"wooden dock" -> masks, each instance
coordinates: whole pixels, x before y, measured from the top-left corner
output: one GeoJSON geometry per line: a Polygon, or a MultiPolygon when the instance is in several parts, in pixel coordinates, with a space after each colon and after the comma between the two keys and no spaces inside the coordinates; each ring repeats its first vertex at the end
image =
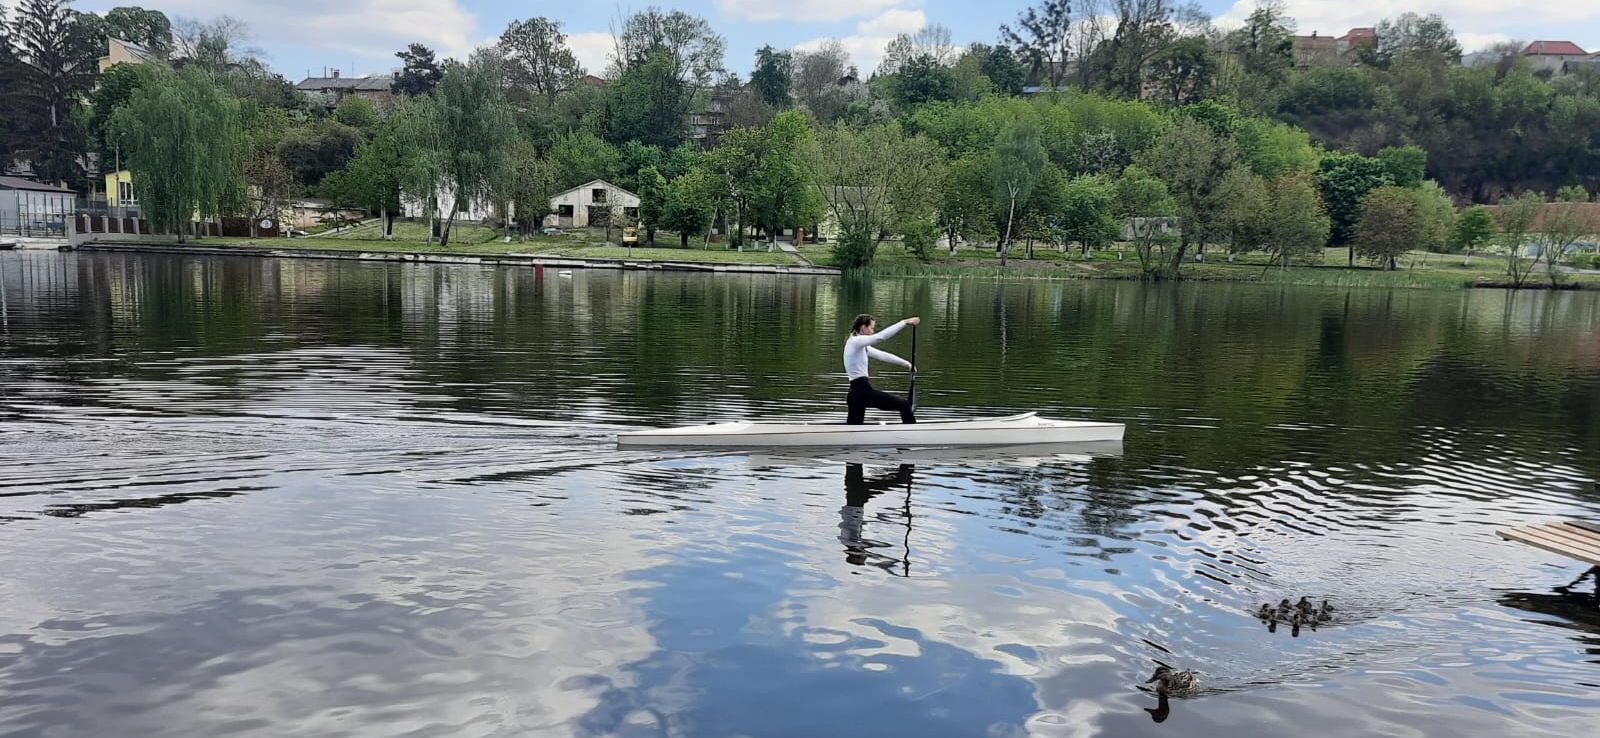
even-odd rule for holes
{"type": "Polygon", "coordinates": [[[1524,543],[1600,567],[1600,524],[1571,520],[1559,522],[1520,526],[1497,531],[1498,535],[1503,538],[1524,543]]]}

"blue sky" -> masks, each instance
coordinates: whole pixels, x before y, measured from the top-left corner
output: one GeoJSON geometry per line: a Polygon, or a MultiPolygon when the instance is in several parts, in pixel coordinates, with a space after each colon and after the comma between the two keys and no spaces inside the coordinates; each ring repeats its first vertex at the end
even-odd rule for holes
{"type": "MultiPolygon", "coordinates": [[[[243,20],[275,69],[294,81],[332,67],[356,75],[390,72],[397,62],[392,54],[414,40],[429,45],[443,56],[462,55],[496,37],[514,19],[542,15],[562,22],[576,53],[593,72],[602,67],[610,44],[608,25],[624,14],[647,7],[648,2],[492,2],[488,0],[142,0],[142,5],[175,16],[206,19],[225,14],[243,20]]],[[[875,67],[883,45],[897,34],[935,23],[950,28],[957,42],[994,41],[999,24],[1014,20],[1019,10],[1038,0],[954,0],[683,0],[657,3],[665,9],[679,9],[705,17],[728,41],[727,67],[747,75],[755,49],[769,43],[779,48],[802,47],[827,38],[842,39],[864,73],[875,67]]],[[[1301,31],[1334,35],[1406,11],[1441,13],[1469,51],[1502,40],[1570,40],[1593,52],[1600,47],[1600,3],[1577,0],[1419,0],[1401,5],[1382,0],[1287,0],[1288,13],[1297,19],[1301,31]]],[[[1248,14],[1256,0],[1201,0],[1202,6],[1224,25],[1248,14]]],[[[88,12],[132,3],[79,1],[72,6],[88,12]]]]}

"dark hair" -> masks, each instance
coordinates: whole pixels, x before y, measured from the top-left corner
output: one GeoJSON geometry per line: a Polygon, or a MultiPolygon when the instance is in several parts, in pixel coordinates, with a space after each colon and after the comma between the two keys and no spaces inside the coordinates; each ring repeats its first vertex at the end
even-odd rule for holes
{"type": "Polygon", "coordinates": [[[873,316],[869,314],[860,314],[854,320],[851,329],[851,335],[857,335],[861,329],[875,322],[873,316]]]}

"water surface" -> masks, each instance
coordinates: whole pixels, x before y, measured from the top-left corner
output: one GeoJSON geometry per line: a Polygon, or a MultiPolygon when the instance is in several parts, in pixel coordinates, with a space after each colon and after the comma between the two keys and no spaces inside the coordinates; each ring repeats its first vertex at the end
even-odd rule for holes
{"type": "MultiPolygon", "coordinates": [[[[721,277],[173,256],[1,253],[0,267],[0,736],[979,736],[1588,735],[1600,713],[1600,611],[1552,592],[1585,567],[1494,535],[1503,526],[1600,513],[1600,295],[1283,289],[1252,286],[721,277]],[[918,396],[924,418],[1037,410],[1048,416],[1116,419],[1129,425],[1120,453],[1051,449],[1015,454],[780,454],[617,450],[614,435],[627,428],[761,416],[842,417],[839,347],[851,317],[865,310],[889,319],[920,313],[918,396]],[[1306,595],[1335,603],[1336,621],[1311,632],[1270,631],[1249,613],[1263,601],[1306,595]],[[1158,662],[1201,672],[1204,693],[1166,706],[1139,686],[1158,662]]],[[[906,377],[883,368],[877,384],[900,392],[906,377]]]]}

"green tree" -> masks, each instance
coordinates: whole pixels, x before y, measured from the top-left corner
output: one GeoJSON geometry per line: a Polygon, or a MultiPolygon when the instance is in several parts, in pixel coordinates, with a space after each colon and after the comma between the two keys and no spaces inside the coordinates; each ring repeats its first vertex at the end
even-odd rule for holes
{"type": "Polygon", "coordinates": [[[1540,247],[1539,260],[1545,264],[1546,274],[1553,288],[1566,276],[1558,265],[1571,248],[1581,240],[1593,238],[1600,233],[1600,219],[1593,208],[1589,207],[1587,190],[1579,186],[1570,186],[1559,189],[1555,201],[1544,205],[1538,240],[1540,247]]]}
{"type": "Polygon", "coordinates": [[[112,115],[111,130],[125,145],[125,163],[139,187],[141,208],[156,227],[175,230],[183,240],[182,227],[195,214],[204,219],[242,210],[246,198],[243,178],[245,147],[238,100],[217,87],[204,71],[186,69],[175,72],[157,69],[124,106],[112,115]]]}
{"type": "Polygon", "coordinates": [[[1240,160],[1239,152],[1231,140],[1217,135],[1209,125],[1192,120],[1179,120],[1140,157],[1142,167],[1164,181],[1176,204],[1181,223],[1180,242],[1163,274],[1175,278],[1179,276],[1183,259],[1190,243],[1204,244],[1219,233],[1225,197],[1221,186],[1223,178],[1240,160]]]}
{"type": "Polygon", "coordinates": [[[1157,274],[1160,269],[1154,250],[1166,240],[1163,226],[1170,216],[1177,215],[1177,206],[1164,183],[1139,166],[1128,166],[1116,183],[1116,197],[1113,203],[1113,214],[1125,224],[1133,241],[1142,271],[1146,274],[1157,274]]]}
{"type": "Polygon", "coordinates": [[[371,128],[377,124],[381,116],[371,101],[359,95],[348,95],[340,101],[333,114],[334,121],[358,130],[365,131],[371,128]]]}
{"type": "Polygon", "coordinates": [[[1121,223],[1114,213],[1118,189],[1102,175],[1081,175],[1067,181],[1061,189],[1060,210],[1051,221],[1052,230],[1068,243],[1078,243],[1085,258],[1092,250],[1101,248],[1118,238],[1121,232],[1121,223]]]}
{"type": "Polygon", "coordinates": [[[897,124],[857,130],[838,125],[819,131],[806,148],[807,169],[841,232],[834,245],[834,262],[849,269],[872,264],[877,246],[898,218],[904,218],[905,212],[896,210],[896,195],[910,199],[929,173],[939,173],[942,155],[933,141],[917,136],[907,136],[897,124]]]}
{"type": "Polygon", "coordinates": [[[631,140],[668,149],[684,141],[687,133],[687,118],[695,90],[678,82],[672,54],[664,49],[652,49],[646,58],[631,64],[625,73],[607,88],[607,139],[618,146],[631,140]]]}
{"type": "Polygon", "coordinates": [[[530,141],[519,139],[513,143],[504,195],[523,239],[536,230],[546,217],[552,213],[549,199],[558,192],[555,168],[549,160],[539,157],[535,146],[530,141]]]}
{"type": "MultiPolygon", "coordinates": [[[[1361,217],[1362,202],[1368,193],[1381,186],[1392,184],[1381,161],[1356,154],[1341,152],[1327,152],[1321,159],[1316,178],[1320,194],[1331,219],[1330,241],[1333,246],[1352,245],[1356,227],[1361,217]]],[[[1347,260],[1353,266],[1355,251],[1352,247],[1347,260]]]]}
{"type": "Polygon", "coordinates": [[[1224,175],[1221,184],[1223,204],[1218,219],[1218,231],[1228,237],[1231,253],[1247,252],[1265,248],[1269,244],[1268,224],[1271,214],[1271,197],[1266,180],[1245,166],[1236,166],[1224,175]]]}
{"type": "Polygon", "coordinates": [[[604,140],[586,131],[575,131],[560,135],[553,142],[548,155],[556,174],[558,187],[563,189],[572,187],[598,179],[615,179],[623,170],[623,157],[619,150],[604,140]]]}
{"type": "Polygon", "coordinates": [[[1422,219],[1417,210],[1415,198],[1410,190],[1392,185],[1386,185],[1372,190],[1363,198],[1361,218],[1357,225],[1352,242],[1353,248],[1364,257],[1388,270],[1395,269],[1398,257],[1417,244],[1421,237],[1422,219]]]}
{"type": "Polygon", "coordinates": [[[1039,142],[1038,130],[1031,120],[1019,119],[1008,124],[1001,132],[995,144],[995,167],[992,181],[995,200],[1006,203],[1006,223],[1003,237],[999,246],[1001,265],[1005,267],[1012,240],[1012,231],[1018,200],[1026,201],[1047,161],[1045,153],[1039,142]]]}
{"type": "Polygon", "coordinates": [[[1528,191],[1519,196],[1503,198],[1498,204],[1494,214],[1499,233],[1500,246],[1505,249],[1507,256],[1507,275],[1512,279],[1513,289],[1519,289],[1531,273],[1533,264],[1528,255],[1528,247],[1536,233],[1536,228],[1540,215],[1546,204],[1544,195],[1536,191],[1528,191]]]}
{"type": "Polygon", "coordinates": [[[995,224],[995,201],[992,196],[994,164],[994,152],[972,152],[952,162],[947,168],[939,189],[939,221],[944,230],[953,256],[959,242],[982,243],[997,238],[998,234],[995,224]]]}
{"type": "Polygon", "coordinates": [[[681,247],[687,248],[690,236],[694,234],[707,233],[714,217],[720,185],[717,181],[717,176],[705,168],[696,166],[673,180],[667,185],[660,225],[679,234],[681,247]]]}
{"type": "Polygon", "coordinates": [[[768,231],[769,251],[775,250],[778,233],[786,227],[814,222],[821,217],[824,206],[810,181],[803,157],[803,151],[813,136],[802,113],[788,111],[778,115],[767,127],[763,138],[759,162],[753,173],[749,200],[752,213],[757,223],[768,231]]]}
{"type": "Polygon", "coordinates": [[[1003,41],[1014,46],[1031,67],[1033,75],[1047,81],[1051,89],[1059,88],[1065,75],[1072,38],[1071,0],[1040,0],[1039,4],[1020,12],[1015,26],[1001,25],[1000,36],[1003,41]]]}
{"type": "Polygon", "coordinates": [[[760,99],[768,105],[781,109],[786,108],[791,104],[790,90],[793,83],[793,55],[789,52],[776,50],[770,45],[765,45],[756,52],[755,66],[750,78],[750,85],[760,99]]]}
{"type": "Polygon", "coordinates": [[[1408,11],[1394,19],[1382,19],[1375,28],[1376,43],[1357,48],[1358,57],[1363,64],[1378,69],[1388,69],[1396,60],[1407,57],[1430,56],[1452,64],[1460,62],[1461,48],[1449,26],[1436,14],[1422,16],[1408,11]]]}
{"type": "Polygon", "coordinates": [[[66,0],[24,0],[16,5],[9,29],[10,40],[15,49],[11,64],[13,74],[11,99],[3,101],[11,113],[16,132],[13,139],[22,157],[29,161],[36,175],[46,181],[66,181],[77,187],[85,184],[80,160],[88,142],[74,112],[94,86],[98,73],[97,31],[89,17],[69,8],[66,0]]]}
{"type": "Polygon", "coordinates": [[[1456,215],[1454,205],[1449,197],[1437,183],[1430,180],[1422,183],[1416,187],[1408,188],[1412,193],[1419,221],[1417,240],[1413,247],[1441,254],[1448,249],[1451,234],[1455,227],[1456,215]]]}
{"type": "Polygon", "coordinates": [[[647,166],[639,171],[637,190],[640,198],[639,213],[640,224],[646,229],[646,243],[653,246],[655,241],[655,231],[664,222],[669,189],[667,180],[655,166],[647,166]]]}
{"type": "Polygon", "coordinates": [[[1487,246],[1497,236],[1493,213],[1487,208],[1481,205],[1467,208],[1461,212],[1454,225],[1449,242],[1450,249],[1455,252],[1469,251],[1487,246]]]}
{"type": "Polygon", "coordinates": [[[1274,261],[1287,268],[1295,258],[1320,257],[1329,237],[1331,222],[1320,199],[1314,178],[1308,171],[1292,171],[1272,180],[1269,185],[1271,207],[1266,217],[1265,230],[1266,248],[1273,258],[1268,263],[1269,268],[1274,261]]]}
{"type": "Polygon", "coordinates": [[[976,42],[971,48],[969,55],[978,59],[981,73],[988,78],[996,91],[1009,95],[1020,95],[1027,80],[1027,68],[1007,44],[998,44],[992,47],[976,42]]]}
{"type": "Polygon", "coordinates": [[[150,10],[135,6],[120,6],[107,11],[104,17],[104,28],[106,35],[137,44],[158,59],[165,59],[171,54],[172,46],[173,28],[169,18],[160,10],[150,10]]]}
{"type": "Polygon", "coordinates": [[[542,17],[535,17],[524,20],[513,21],[500,36],[497,45],[506,63],[506,81],[515,100],[530,99],[540,101],[546,110],[553,108],[559,95],[577,86],[584,76],[584,70],[567,44],[567,36],[561,31],[561,22],[542,17]]]}
{"type": "Polygon", "coordinates": [[[1377,157],[1392,183],[1402,187],[1419,187],[1425,179],[1428,153],[1420,147],[1411,145],[1400,147],[1386,147],[1380,150],[1377,157]]]}
{"type": "Polygon", "coordinates": [[[1203,37],[1191,36],[1178,39],[1167,44],[1152,56],[1147,66],[1150,79],[1158,88],[1162,98],[1174,104],[1197,101],[1207,97],[1216,81],[1219,69],[1218,60],[1203,37]]]}
{"type": "Polygon", "coordinates": [[[440,231],[441,247],[448,247],[451,229],[456,218],[463,209],[505,200],[497,186],[505,182],[516,133],[511,110],[504,97],[504,69],[493,47],[476,50],[466,63],[451,61],[446,63],[445,73],[431,95],[435,104],[424,109],[432,118],[427,128],[433,134],[417,145],[429,147],[425,155],[437,167],[439,194],[444,195],[449,205],[440,231]]]}
{"type": "Polygon", "coordinates": [[[295,176],[298,184],[303,188],[317,188],[326,176],[345,167],[361,142],[361,133],[348,125],[328,120],[320,120],[290,128],[278,144],[277,155],[295,176]]]}
{"type": "Polygon", "coordinates": [[[402,61],[402,69],[395,76],[390,88],[394,94],[404,96],[422,95],[430,93],[442,78],[444,72],[436,61],[434,52],[428,47],[419,43],[410,43],[406,50],[394,53],[402,61]]]}
{"type": "Polygon", "coordinates": [[[932,55],[922,54],[911,58],[899,67],[893,96],[896,104],[901,110],[932,101],[953,101],[955,97],[955,80],[950,70],[936,61],[932,55]]]}
{"type": "Polygon", "coordinates": [[[1246,118],[1238,121],[1233,133],[1234,140],[1253,171],[1260,176],[1270,179],[1295,172],[1315,172],[1320,162],[1321,154],[1311,143],[1306,131],[1277,121],[1254,118],[1246,118]]]}

